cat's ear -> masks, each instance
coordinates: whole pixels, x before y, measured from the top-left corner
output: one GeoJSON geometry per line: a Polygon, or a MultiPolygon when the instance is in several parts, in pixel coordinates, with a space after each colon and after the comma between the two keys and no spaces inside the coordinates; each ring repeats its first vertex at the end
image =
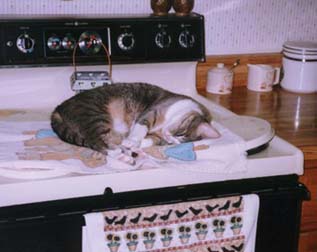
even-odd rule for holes
{"type": "Polygon", "coordinates": [[[201,123],[197,128],[197,135],[202,137],[202,139],[205,139],[216,138],[220,137],[220,133],[213,127],[208,123],[201,123]]]}

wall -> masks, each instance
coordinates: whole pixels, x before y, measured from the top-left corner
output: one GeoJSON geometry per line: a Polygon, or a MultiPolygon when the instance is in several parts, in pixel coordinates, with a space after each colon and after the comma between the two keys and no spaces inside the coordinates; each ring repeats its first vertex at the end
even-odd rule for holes
{"type": "MultiPolygon", "coordinates": [[[[312,40],[317,42],[317,0],[220,0],[196,0],[194,11],[205,15],[206,19],[206,50],[208,55],[217,54],[250,53],[259,52],[280,52],[284,41],[289,40],[312,40]]],[[[150,0],[50,0],[1,0],[0,14],[18,15],[33,14],[51,14],[55,15],[88,14],[119,14],[123,13],[136,14],[146,14],[151,12],[150,5],[150,0]]]]}

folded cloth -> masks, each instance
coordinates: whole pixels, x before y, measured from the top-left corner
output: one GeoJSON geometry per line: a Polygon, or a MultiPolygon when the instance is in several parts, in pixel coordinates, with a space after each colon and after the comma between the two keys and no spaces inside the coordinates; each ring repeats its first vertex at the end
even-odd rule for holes
{"type": "Polygon", "coordinates": [[[259,200],[258,196],[254,194],[247,195],[221,198],[152,206],[119,210],[114,210],[97,213],[92,213],[84,215],[86,224],[83,230],[83,252],[95,252],[104,251],[108,252],[133,251],[139,252],[144,251],[168,251],[187,252],[236,251],[253,252],[255,248],[255,242],[256,230],[259,206],[259,200]]]}
{"type": "Polygon", "coordinates": [[[139,149],[139,155],[134,165],[124,162],[118,157],[114,156],[110,157],[97,152],[90,149],[69,144],[59,139],[50,127],[50,121],[6,121],[0,120],[0,174],[7,177],[23,179],[41,179],[65,175],[71,173],[90,174],[111,173],[143,169],[163,168],[164,169],[178,169],[193,172],[198,172],[221,173],[225,174],[237,172],[246,171],[246,165],[245,144],[244,140],[219,124],[214,121],[214,126],[220,132],[221,137],[217,139],[211,139],[192,142],[171,146],[155,146],[139,149]]]}
{"type": "Polygon", "coordinates": [[[161,167],[167,168],[180,169],[188,171],[214,173],[230,173],[247,171],[247,161],[246,144],[244,140],[217,122],[213,122],[213,126],[218,130],[221,135],[221,138],[203,140],[181,144],[173,146],[155,146],[144,149],[144,151],[149,157],[153,158],[160,163],[161,167]]]}

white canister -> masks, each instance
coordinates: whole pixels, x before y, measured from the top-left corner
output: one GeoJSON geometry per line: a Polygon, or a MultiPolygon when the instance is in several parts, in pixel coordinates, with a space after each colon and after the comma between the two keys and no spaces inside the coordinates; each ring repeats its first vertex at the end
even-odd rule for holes
{"type": "Polygon", "coordinates": [[[317,92],[317,42],[299,41],[289,41],[284,43],[283,48],[283,64],[284,76],[281,83],[282,88],[292,92],[305,93],[310,93],[317,92]]]}
{"type": "Polygon", "coordinates": [[[223,63],[218,63],[216,67],[212,68],[208,71],[207,82],[206,88],[207,92],[217,94],[230,94],[232,90],[233,74],[234,73],[227,68],[226,68],[223,63]]]}

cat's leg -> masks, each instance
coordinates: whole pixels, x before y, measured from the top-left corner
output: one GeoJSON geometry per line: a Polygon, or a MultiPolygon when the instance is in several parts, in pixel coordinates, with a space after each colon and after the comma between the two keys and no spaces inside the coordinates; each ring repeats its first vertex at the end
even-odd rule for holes
{"type": "Polygon", "coordinates": [[[166,145],[169,143],[161,137],[157,135],[153,134],[148,134],[141,142],[140,147],[142,148],[146,148],[155,145],[166,145]]]}
{"type": "Polygon", "coordinates": [[[171,132],[167,129],[163,129],[162,132],[163,137],[165,141],[169,144],[179,144],[181,143],[177,138],[173,136],[171,132]]]}
{"type": "Polygon", "coordinates": [[[131,149],[139,147],[143,139],[144,139],[148,132],[148,127],[145,125],[137,122],[133,125],[129,134],[127,138],[122,141],[122,145],[127,148],[131,149]]]}
{"type": "Polygon", "coordinates": [[[123,145],[127,147],[128,148],[135,148],[140,147],[142,142],[148,134],[150,129],[154,128],[155,127],[157,122],[158,122],[158,114],[156,109],[150,109],[142,114],[142,116],[137,119],[135,123],[132,127],[128,136],[123,142],[123,145]]]}

